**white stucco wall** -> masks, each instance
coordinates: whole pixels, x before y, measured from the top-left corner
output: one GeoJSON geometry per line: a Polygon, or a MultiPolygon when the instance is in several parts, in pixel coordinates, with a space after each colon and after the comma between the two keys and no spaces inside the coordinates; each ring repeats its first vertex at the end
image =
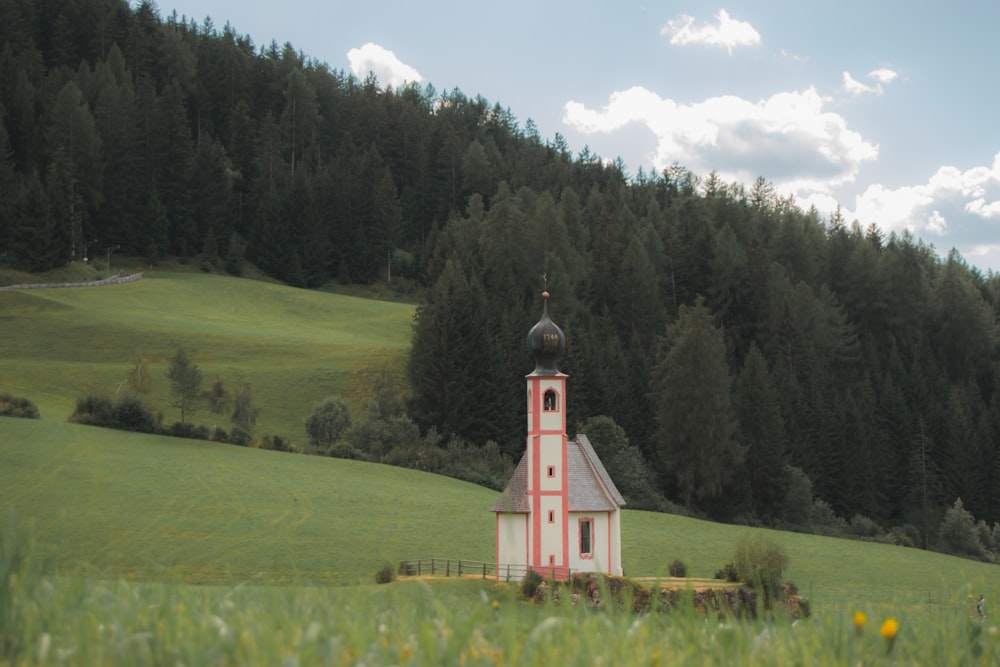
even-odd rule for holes
{"type": "MultiPolygon", "coordinates": [[[[497,513],[497,563],[501,565],[524,566],[528,563],[528,514],[513,514],[497,513]]],[[[515,578],[520,578],[520,574],[515,578]]]]}
{"type": "Polygon", "coordinates": [[[576,571],[606,572],[618,576],[622,575],[621,562],[620,512],[569,513],[569,567],[576,571]],[[591,558],[582,557],[579,550],[580,542],[580,520],[588,518],[593,520],[591,558]]]}

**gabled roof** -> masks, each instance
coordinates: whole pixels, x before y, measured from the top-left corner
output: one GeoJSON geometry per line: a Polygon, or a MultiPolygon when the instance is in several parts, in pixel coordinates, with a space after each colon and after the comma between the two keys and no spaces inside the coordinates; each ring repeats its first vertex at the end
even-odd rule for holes
{"type": "MultiPolygon", "coordinates": [[[[576,439],[567,443],[568,511],[573,512],[600,511],[612,511],[627,504],[607,472],[588,439],[584,434],[578,434],[576,439]]],[[[530,513],[530,507],[527,495],[527,467],[526,452],[522,457],[501,496],[490,510],[494,512],[521,513],[530,513]]]]}
{"type": "Polygon", "coordinates": [[[530,513],[530,507],[527,496],[527,453],[525,451],[512,476],[500,497],[490,510],[494,512],[521,513],[530,513]]]}
{"type": "MultiPolygon", "coordinates": [[[[605,495],[615,504],[614,510],[627,504],[611,478],[586,435],[578,433],[572,444],[576,444],[602,487],[605,495]]],[[[573,467],[570,463],[570,511],[575,511],[573,500],[573,467]]],[[[574,449],[570,447],[569,452],[571,455],[574,449]]],[[[583,474],[580,475],[582,481],[583,474]]]]}

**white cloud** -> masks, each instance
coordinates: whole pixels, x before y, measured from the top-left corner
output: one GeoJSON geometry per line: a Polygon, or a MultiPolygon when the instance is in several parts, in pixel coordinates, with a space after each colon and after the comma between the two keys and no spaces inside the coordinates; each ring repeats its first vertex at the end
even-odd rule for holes
{"type": "Polygon", "coordinates": [[[799,198],[830,194],[834,187],[854,181],[862,163],[877,158],[878,147],[848,128],[844,118],[823,108],[826,101],[812,87],[804,91],[779,93],[756,103],[734,96],[719,96],[688,105],[662,98],[640,86],[611,94],[608,104],[600,109],[589,109],[573,100],[565,104],[563,122],[583,134],[611,134],[633,123],[647,127],[655,135],[656,146],[646,161],[658,172],[676,161],[698,174],[706,174],[715,169],[723,180],[751,183],[761,175],[773,182],[779,191],[799,198]]]}
{"type": "Polygon", "coordinates": [[[849,73],[845,71],[842,76],[843,80],[843,89],[848,93],[852,95],[873,94],[882,95],[882,90],[880,86],[870,86],[862,83],[854,79],[849,73]]]}
{"type": "Polygon", "coordinates": [[[881,84],[889,84],[897,78],[898,73],[888,68],[881,68],[869,72],[868,77],[876,81],[881,84]]]}
{"type": "Polygon", "coordinates": [[[359,79],[366,79],[369,73],[373,73],[381,86],[395,88],[408,83],[419,83],[424,79],[416,69],[400,61],[392,51],[386,49],[379,45],[369,42],[358,48],[351,49],[347,54],[351,70],[359,79]]]}
{"type": "Polygon", "coordinates": [[[726,10],[721,9],[716,16],[718,23],[694,26],[694,17],[685,14],[668,22],[660,31],[660,35],[671,35],[670,44],[682,46],[692,44],[726,47],[730,54],[735,46],[755,46],[761,44],[761,37],[749,22],[732,19],[726,10]]]}
{"type": "Polygon", "coordinates": [[[850,217],[859,221],[864,226],[875,221],[883,230],[900,232],[906,230],[928,241],[944,240],[943,246],[959,248],[963,255],[977,257],[1000,256],[1000,152],[990,167],[978,166],[963,171],[953,166],[941,166],[924,184],[890,189],[880,185],[872,185],[856,198],[855,208],[850,217]]]}
{"type": "Polygon", "coordinates": [[[868,73],[867,77],[876,82],[874,86],[865,84],[854,79],[849,73],[845,71],[842,76],[843,82],[843,89],[848,93],[855,96],[865,94],[871,94],[882,95],[883,91],[882,84],[889,84],[898,76],[895,71],[885,68],[881,68],[868,73]]]}

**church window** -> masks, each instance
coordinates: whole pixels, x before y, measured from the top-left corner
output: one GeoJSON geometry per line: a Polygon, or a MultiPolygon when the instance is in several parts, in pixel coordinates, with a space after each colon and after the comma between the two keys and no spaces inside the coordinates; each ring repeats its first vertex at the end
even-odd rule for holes
{"type": "Polygon", "coordinates": [[[580,519],[579,526],[579,538],[580,556],[586,558],[592,557],[593,523],[592,518],[580,519]]]}
{"type": "Polygon", "coordinates": [[[553,411],[557,410],[558,406],[557,394],[554,390],[550,389],[545,392],[543,402],[543,409],[546,411],[553,411]]]}
{"type": "Polygon", "coordinates": [[[556,470],[555,466],[548,466],[547,469],[547,474],[548,478],[554,478],[556,475],[556,470]]]}
{"type": "Polygon", "coordinates": [[[555,514],[554,510],[549,510],[548,513],[548,522],[551,524],[555,522],[555,514]]]}

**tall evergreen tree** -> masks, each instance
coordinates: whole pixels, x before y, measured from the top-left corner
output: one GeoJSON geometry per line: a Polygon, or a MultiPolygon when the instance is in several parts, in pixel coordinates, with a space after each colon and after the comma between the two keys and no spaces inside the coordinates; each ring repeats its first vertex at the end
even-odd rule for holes
{"type": "Polygon", "coordinates": [[[745,479],[749,487],[751,508],[758,517],[778,518],[784,510],[783,503],[787,486],[788,464],[785,442],[785,433],[778,396],[762,354],[757,346],[752,343],[734,387],[734,409],[738,423],[737,440],[746,449],[746,458],[744,463],[745,479]]]}
{"type": "Polygon", "coordinates": [[[70,246],[75,249],[75,258],[82,258],[84,229],[96,213],[103,199],[103,179],[104,167],[101,151],[101,140],[96,128],[94,118],[77,84],[71,80],[63,86],[56,97],[46,135],[47,154],[51,162],[63,163],[58,169],[62,176],[59,180],[61,190],[58,194],[61,206],[69,206],[70,210],[61,209],[56,213],[60,219],[66,218],[70,222],[69,235],[70,246]]]}
{"type": "Polygon", "coordinates": [[[672,481],[684,506],[691,509],[695,502],[712,499],[721,494],[746,455],[745,447],[737,442],[731,396],[731,381],[726,362],[723,338],[703,300],[699,298],[694,305],[681,307],[678,319],[668,330],[660,345],[653,374],[653,388],[658,430],[656,435],[661,473],[672,481]]]}

